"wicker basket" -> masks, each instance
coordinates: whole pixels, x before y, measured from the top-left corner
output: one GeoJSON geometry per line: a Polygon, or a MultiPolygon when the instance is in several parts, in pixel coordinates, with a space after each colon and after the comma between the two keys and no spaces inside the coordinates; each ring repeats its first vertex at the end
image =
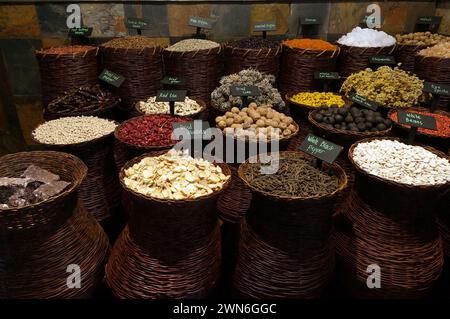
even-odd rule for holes
{"type": "MultiPolygon", "coordinates": [[[[329,240],[331,234],[332,216],[336,200],[347,184],[347,178],[345,172],[337,165],[324,163],[324,169],[331,172],[339,178],[339,186],[333,193],[320,197],[298,198],[282,197],[259,191],[250,184],[245,177],[245,173],[248,167],[256,158],[251,158],[239,167],[239,176],[252,192],[252,207],[242,224],[241,239],[237,268],[234,281],[234,285],[238,291],[246,296],[262,298],[274,298],[293,297],[311,298],[318,297],[327,283],[333,271],[334,257],[329,240]]],[[[308,155],[297,152],[282,152],[278,155],[283,158],[303,158],[312,159],[308,155]]]]}
{"type": "Polygon", "coordinates": [[[46,201],[37,204],[15,209],[0,209],[0,253],[2,260],[0,267],[0,281],[5,284],[0,285],[0,298],[78,298],[90,296],[95,288],[101,281],[103,274],[103,269],[109,249],[109,244],[106,236],[101,228],[91,215],[87,214],[81,202],[77,201],[77,192],[87,172],[86,166],[76,157],[66,153],[47,151],[37,151],[11,154],[1,157],[0,166],[0,176],[16,177],[21,175],[29,165],[33,164],[59,175],[61,179],[72,183],[69,187],[59,194],[46,201]],[[70,273],[66,271],[71,263],[80,266],[81,272],[81,289],[69,289],[66,283],[70,273]]]}
{"type": "Polygon", "coordinates": [[[61,54],[48,54],[43,50],[39,50],[35,52],[36,57],[39,65],[41,77],[42,97],[44,108],[52,101],[59,96],[72,89],[87,85],[94,85],[98,83],[98,72],[97,59],[98,47],[92,47],[84,52],[61,54]]]}
{"type": "Polygon", "coordinates": [[[395,52],[395,54],[396,62],[401,64],[400,67],[402,69],[409,72],[414,73],[415,69],[415,57],[417,52],[428,47],[427,45],[406,45],[400,44],[402,45],[397,45],[395,52]]]}
{"type": "Polygon", "coordinates": [[[209,105],[212,91],[219,85],[219,81],[223,70],[223,48],[220,46],[216,48],[185,52],[180,52],[165,50],[163,52],[163,57],[165,74],[175,76],[179,76],[188,79],[184,85],[178,88],[188,90],[188,94],[191,98],[203,100],[209,105]]]}
{"type": "Polygon", "coordinates": [[[158,46],[139,49],[125,48],[111,48],[101,46],[100,54],[101,52],[102,63],[104,67],[125,77],[125,81],[122,84],[116,91],[123,101],[122,106],[126,109],[133,109],[136,102],[146,99],[150,96],[154,96],[162,87],[163,68],[162,59],[162,48],[158,46]]]}
{"type": "Polygon", "coordinates": [[[281,46],[274,48],[251,49],[234,47],[230,44],[224,45],[225,65],[225,75],[237,73],[244,69],[253,68],[263,73],[274,75],[276,79],[278,79],[281,51],[281,46]]]}
{"type": "Polygon", "coordinates": [[[280,91],[283,96],[290,92],[316,91],[322,89],[322,83],[319,81],[314,79],[314,72],[318,70],[323,71],[335,71],[335,63],[339,54],[339,47],[335,50],[328,50],[322,51],[294,48],[283,44],[281,59],[281,68],[279,82],[279,87],[280,91]]]}
{"type": "Polygon", "coordinates": [[[340,45],[340,52],[338,64],[339,68],[339,74],[343,77],[347,77],[352,74],[362,71],[370,66],[369,57],[376,55],[390,55],[395,51],[395,46],[383,47],[377,47],[369,48],[348,46],[344,45],[340,45]]]}
{"type": "MultiPolygon", "coordinates": [[[[418,77],[423,80],[440,84],[450,85],[450,58],[425,57],[420,55],[416,55],[415,62],[415,71],[418,77]]],[[[450,112],[450,96],[441,96],[438,105],[437,103],[437,108],[450,112]]]]}
{"type": "MultiPolygon", "coordinates": [[[[156,156],[167,152],[162,151],[149,154],[145,154],[126,163],[120,174],[120,180],[123,188],[131,203],[129,213],[130,217],[128,225],[115,245],[106,269],[106,280],[116,296],[123,298],[196,298],[204,297],[211,289],[218,278],[220,261],[220,232],[218,226],[216,211],[217,199],[221,192],[229,185],[230,181],[225,184],[221,190],[200,198],[185,200],[169,200],[146,197],[129,189],[123,184],[124,170],[148,156],[156,156]],[[135,271],[130,272],[130,268],[135,271]]],[[[231,174],[226,164],[218,164],[226,176],[231,174]]]]}
{"type": "Polygon", "coordinates": [[[114,166],[113,139],[113,133],[82,143],[63,145],[58,145],[44,144],[34,140],[46,149],[65,152],[72,154],[82,159],[88,168],[87,176],[78,190],[79,197],[82,201],[87,211],[93,215],[98,221],[102,221],[112,216],[120,204],[120,189],[118,181],[116,166],[114,166]]]}

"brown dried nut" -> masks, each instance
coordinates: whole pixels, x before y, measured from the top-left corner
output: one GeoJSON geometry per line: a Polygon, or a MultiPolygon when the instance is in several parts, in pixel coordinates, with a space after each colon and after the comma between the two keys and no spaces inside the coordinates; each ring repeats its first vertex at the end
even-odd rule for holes
{"type": "Polygon", "coordinates": [[[232,113],[238,114],[240,111],[240,109],[236,107],[233,107],[231,110],[232,113]]]}
{"type": "Polygon", "coordinates": [[[234,123],[234,119],[232,118],[227,118],[226,122],[226,126],[230,126],[234,123]]]}

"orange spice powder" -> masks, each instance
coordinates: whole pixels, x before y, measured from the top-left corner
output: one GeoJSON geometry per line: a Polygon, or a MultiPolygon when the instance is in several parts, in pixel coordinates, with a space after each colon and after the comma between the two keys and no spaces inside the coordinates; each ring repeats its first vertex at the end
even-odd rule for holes
{"type": "Polygon", "coordinates": [[[326,41],[319,39],[308,39],[304,38],[302,39],[298,39],[286,40],[282,43],[290,47],[305,49],[320,50],[335,50],[336,46],[326,41]]]}

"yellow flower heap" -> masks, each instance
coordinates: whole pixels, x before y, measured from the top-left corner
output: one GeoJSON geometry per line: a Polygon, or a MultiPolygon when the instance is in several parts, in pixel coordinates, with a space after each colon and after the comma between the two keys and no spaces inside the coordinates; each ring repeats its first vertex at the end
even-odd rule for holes
{"type": "Polygon", "coordinates": [[[345,103],[341,96],[330,92],[300,92],[291,97],[291,100],[294,102],[312,107],[316,107],[327,106],[329,107],[334,106],[342,107],[345,103]]]}

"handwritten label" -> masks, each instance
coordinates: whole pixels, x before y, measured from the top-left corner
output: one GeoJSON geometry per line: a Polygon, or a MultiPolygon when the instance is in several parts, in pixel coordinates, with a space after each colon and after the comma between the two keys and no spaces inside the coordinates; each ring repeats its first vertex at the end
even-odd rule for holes
{"type": "Polygon", "coordinates": [[[206,121],[194,120],[196,121],[177,123],[172,123],[173,130],[177,129],[178,128],[184,128],[188,130],[190,134],[190,136],[194,138],[195,139],[203,139],[206,130],[210,127],[208,122],[206,121]]]}
{"type": "Polygon", "coordinates": [[[380,104],[377,103],[371,100],[367,99],[368,98],[357,94],[353,94],[351,95],[350,96],[350,100],[355,103],[371,110],[376,111],[380,105],[380,104]]]}
{"type": "Polygon", "coordinates": [[[89,27],[83,26],[84,27],[77,28],[73,28],[69,29],[69,36],[74,37],[86,37],[91,35],[93,30],[93,27],[89,27]]]}
{"type": "Polygon", "coordinates": [[[128,18],[126,23],[127,27],[127,28],[134,29],[149,29],[150,27],[150,21],[146,19],[132,18],[128,18]]]}
{"type": "Polygon", "coordinates": [[[302,143],[299,148],[302,151],[328,163],[333,163],[339,155],[343,149],[343,147],[316,136],[312,134],[308,134],[308,135],[302,143]]]}
{"type": "Polygon", "coordinates": [[[261,95],[261,92],[259,88],[255,86],[232,86],[231,89],[231,95],[234,96],[257,96],[261,95]]]}
{"type": "Polygon", "coordinates": [[[175,76],[165,76],[162,81],[162,84],[171,85],[181,85],[185,84],[185,82],[184,78],[179,77],[175,76]]]}
{"type": "Polygon", "coordinates": [[[398,110],[397,112],[398,120],[399,124],[402,124],[420,128],[430,129],[433,130],[437,130],[436,121],[437,120],[433,117],[424,115],[412,112],[408,112],[403,110],[398,110]]]}
{"type": "Polygon", "coordinates": [[[262,31],[276,31],[277,27],[276,22],[274,21],[266,21],[264,22],[259,22],[254,24],[254,26],[253,31],[257,32],[262,31]]]}
{"type": "Polygon", "coordinates": [[[450,96],[450,86],[448,85],[439,84],[430,82],[425,82],[424,85],[423,91],[437,95],[441,95],[450,96]]]}
{"type": "Polygon", "coordinates": [[[314,73],[314,78],[320,80],[339,80],[340,78],[339,74],[336,72],[323,72],[317,71],[315,72],[314,73]]]}
{"type": "Polygon", "coordinates": [[[317,25],[321,24],[321,22],[319,18],[315,17],[301,17],[301,19],[300,20],[302,25],[317,25]]]}
{"type": "Polygon", "coordinates": [[[125,79],[124,77],[118,74],[106,69],[104,69],[101,74],[100,73],[99,79],[107,83],[116,87],[120,87],[121,83],[122,84],[125,79]]]}
{"type": "Polygon", "coordinates": [[[369,63],[372,64],[391,65],[395,65],[396,63],[395,59],[393,56],[387,55],[377,55],[369,57],[369,63]]]}
{"type": "Polygon", "coordinates": [[[422,16],[418,18],[417,23],[418,24],[433,25],[440,24],[442,17],[440,16],[422,16]]]}
{"type": "Polygon", "coordinates": [[[189,19],[188,24],[191,26],[207,29],[212,29],[212,23],[210,19],[200,17],[196,16],[189,16],[189,19]]]}
{"type": "Polygon", "coordinates": [[[187,92],[186,90],[161,90],[157,92],[156,101],[157,102],[180,102],[185,100],[187,92]]]}

